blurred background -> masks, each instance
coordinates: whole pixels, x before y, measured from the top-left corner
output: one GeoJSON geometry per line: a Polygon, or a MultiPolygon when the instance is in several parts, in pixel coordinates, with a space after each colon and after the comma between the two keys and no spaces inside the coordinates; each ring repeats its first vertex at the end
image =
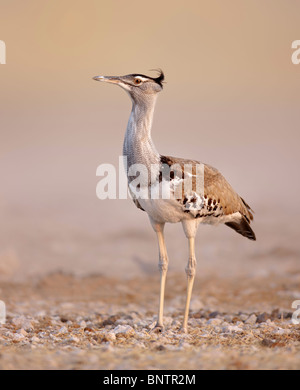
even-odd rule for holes
{"type": "MultiPolygon", "coordinates": [[[[292,42],[300,38],[300,2],[276,0],[226,1],[114,1],[88,0],[16,1],[0,0],[0,39],[6,43],[7,52],[6,65],[0,65],[0,278],[19,279],[60,270],[78,275],[97,274],[121,276],[125,278],[157,272],[157,244],[146,214],[135,208],[130,200],[99,200],[96,196],[96,169],[99,164],[110,163],[117,166],[131,105],[130,99],[121,89],[92,81],[94,75],[124,75],[130,73],[154,74],[150,69],[163,68],[167,82],[157,102],[152,135],[159,153],[196,159],[217,167],[236,190],[255,210],[254,228],[258,242],[250,242],[224,226],[218,228],[199,226],[197,252],[199,274],[231,274],[262,275],[280,272],[299,272],[299,162],[299,139],[300,66],[292,63],[292,42]]],[[[166,234],[171,270],[183,272],[187,259],[187,244],[180,225],[167,225],[166,234]]]]}

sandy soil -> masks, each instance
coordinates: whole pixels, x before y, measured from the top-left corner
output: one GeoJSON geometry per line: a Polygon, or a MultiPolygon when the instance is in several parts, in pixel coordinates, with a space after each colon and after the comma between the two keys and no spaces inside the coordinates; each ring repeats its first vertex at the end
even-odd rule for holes
{"type": "Polygon", "coordinates": [[[180,333],[180,323],[182,319],[185,289],[185,279],[183,274],[171,272],[168,279],[165,314],[165,329],[161,334],[152,329],[155,323],[158,295],[159,278],[155,276],[144,277],[127,280],[96,275],[83,277],[77,277],[63,273],[56,273],[23,282],[1,282],[1,298],[7,302],[7,324],[0,326],[0,343],[1,347],[0,368],[5,369],[283,369],[300,369],[300,326],[292,324],[290,302],[295,299],[294,293],[299,284],[299,275],[292,275],[235,279],[211,277],[200,277],[196,280],[189,324],[189,334],[180,333]]]}

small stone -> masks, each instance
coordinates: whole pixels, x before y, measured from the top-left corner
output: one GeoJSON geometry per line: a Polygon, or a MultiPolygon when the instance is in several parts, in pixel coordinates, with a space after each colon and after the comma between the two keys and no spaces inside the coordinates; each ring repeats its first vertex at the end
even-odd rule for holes
{"type": "Polygon", "coordinates": [[[245,324],[253,325],[255,324],[257,320],[257,316],[254,314],[252,314],[252,316],[251,314],[245,322],[245,324]]]}
{"type": "Polygon", "coordinates": [[[149,339],[151,337],[148,332],[144,331],[137,331],[136,333],[136,337],[142,339],[149,339]]]}
{"type": "Polygon", "coordinates": [[[226,322],[228,321],[223,321],[221,325],[222,325],[222,327],[230,326],[230,323],[226,322]]]}
{"type": "Polygon", "coordinates": [[[262,340],[261,343],[263,346],[268,347],[272,347],[275,341],[274,341],[270,339],[266,338],[262,340]]]}
{"type": "Polygon", "coordinates": [[[225,315],[224,318],[225,321],[229,323],[231,323],[233,319],[233,315],[225,315]]]}
{"type": "Polygon", "coordinates": [[[17,316],[12,319],[12,323],[19,329],[22,328],[27,331],[29,331],[33,330],[33,322],[25,317],[26,316],[20,315],[22,316],[17,316]]]}
{"type": "Polygon", "coordinates": [[[33,343],[36,343],[41,341],[40,338],[39,338],[35,336],[34,336],[29,340],[33,343]]]}
{"type": "Polygon", "coordinates": [[[68,332],[68,331],[67,327],[64,326],[62,327],[58,330],[57,334],[67,334],[68,332]]]}
{"type": "Polygon", "coordinates": [[[74,336],[73,336],[69,338],[68,341],[77,343],[81,341],[80,340],[78,337],[74,336]]]}
{"type": "Polygon", "coordinates": [[[241,321],[245,321],[250,317],[246,314],[240,314],[239,317],[241,321]]]}
{"type": "Polygon", "coordinates": [[[19,341],[24,339],[24,335],[17,333],[13,335],[13,339],[16,341],[19,341]]]}
{"type": "Polygon", "coordinates": [[[288,319],[292,318],[293,314],[293,312],[284,312],[286,311],[282,312],[282,315],[283,319],[288,319]]]}
{"type": "Polygon", "coordinates": [[[18,330],[17,333],[20,334],[21,334],[26,337],[28,334],[25,329],[22,328],[18,330]]]}
{"type": "Polygon", "coordinates": [[[100,327],[105,327],[109,325],[114,325],[116,321],[120,318],[118,315],[113,315],[111,316],[107,319],[103,321],[100,325],[100,327]]]}
{"type": "Polygon", "coordinates": [[[212,318],[208,320],[207,323],[209,325],[215,326],[220,325],[223,321],[222,319],[216,318],[212,318]]]}
{"type": "Polygon", "coordinates": [[[104,338],[108,341],[115,341],[116,339],[116,334],[111,331],[106,333],[104,338]]]}
{"type": "Polygon", "coordinates": [[[280,335],[284,335],[284,334],[288,333],[285,329],[279,328],[275,330],[272,332],[272,333],[280,335]]]}
{"type": "Polygon", "coordinates": [[[172,324],[173,320],[173,318],[171,317],[164,317],[163,324],[164,322],[164,327],[169,326],[172,324]]]}
{"type": "Polygon", "coordinates": [[[266,322],[269,317],[269,315],[265,312],[262,313],[257,316],[257,322],[259,323],[266,322]]]}
{"type": "Polygon", "coordinates": [[[238,326],[234,325],[230,325],[226,327],[221,328],[223,329],[221,330],[225,333],[230,333],[234,332],[235,333],[240,333],[244,331],[238,326]]]}
{"type": "Polygon", "coordinates": [[[139,320],[136,325],[139,327],[141,327],[146,328],[148,325],[148,321],[144,320],[139,320]]]}
{"type": "Polygon", "coordinates": [[[166,350],[166,347],[164,345],[160,344],[161,345],[157,345],[156,348],[157,351],[162,351],[166,350]]]}
{"type": "Polygon", "coordinates": [[[134,329],[129,325],[119,325],[111,331],[114,333],[118,338],[118,336],[129,337],[134,335],[135,333],[134,329]]]}
{"type": "Polygon", "coordinates": [[[281,317],[281,315],[278,308],[276,309],[274,309],[271,313],[271,318],[272,320],[276,319],[280,319],[281,317]]]}
{"type": "Polygon", "coordinates": [[[211,312],[209,315],[209,318],[213,318],[217,317],[220,313],[217,311],[213,311],[215,312],[211,312]]]}

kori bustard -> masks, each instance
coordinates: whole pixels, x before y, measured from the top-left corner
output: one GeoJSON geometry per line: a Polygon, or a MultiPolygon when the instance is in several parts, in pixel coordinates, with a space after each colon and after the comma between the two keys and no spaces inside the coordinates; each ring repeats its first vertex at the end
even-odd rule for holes
{"type": "Polygon", "coordinates": [[[131,74],[123,76],[95,76],[94,80],[115,84],[123,88],[129,95],[132,101],[132,109],[128,123],[123,146],[123,154],[127,159],[126,167],[128,180],[129,190],[136,206],[147,213],[153,228],[157,235],[159,251],[160,291],[158,317],[156,327],[163,330],[163,311],[166,276],[169,262],[164,238],[164,227],[166,222],[173,223],[181,222],[189,245],[189,255],[186,268],[187,280],[186,302],[182,330],[186,333],[188,320],[190,302],[194,280],[196,264],[195,251],[195,237],[199,223],[216,224],[223,223],[250,240],[256,240],[255,235],[250,226],[250,222],[253,218],[252,211],[248,204],[237,194],[217,169],[197,161],[161,155],[157,152],[151,137],[151,131],[154,109],[158,94],[163,88],[164,75],[161,70],[159,76],[155,78],[140,74],[131,74]]]}

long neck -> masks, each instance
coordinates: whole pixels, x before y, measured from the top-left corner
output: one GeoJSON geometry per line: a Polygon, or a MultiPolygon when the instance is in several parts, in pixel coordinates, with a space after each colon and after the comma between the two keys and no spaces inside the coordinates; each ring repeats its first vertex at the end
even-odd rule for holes
{"type": "Polygon", "coordinates": [[[160,160],[160,156],[155,147],[151,138],[151,130],[154,111],[156,100],[156,96],[152,96],[146,102],[137,102],[133,100],[132,109],[128,123],[123,146],[123,155],[127,157],[127,164],[128,168],[134,164],[143,164],[150,173],[151,164],[158,164],[160,160]]]}

